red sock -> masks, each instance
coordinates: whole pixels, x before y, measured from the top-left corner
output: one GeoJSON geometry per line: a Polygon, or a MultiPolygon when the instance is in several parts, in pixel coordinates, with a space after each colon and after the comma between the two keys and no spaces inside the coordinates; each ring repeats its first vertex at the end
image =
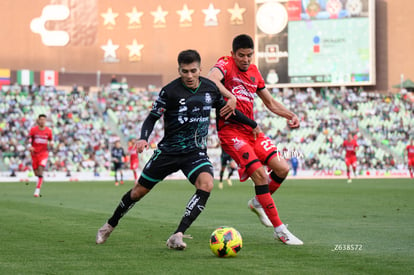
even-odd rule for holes
{"type": "Polygon", "coordinates": [[[410,169],[409,171],[410,173],[410,177],[413,178],[413,170],[410,169]]]}
{"type": "Polygon", "coordinates": [[[277,227],[283,224],[278,215],[277,209],[274,202],[272,197],[271,197],[270,193],[266,193],[264,194],[256,195],[256,197],[257,201],[261,204],[265,212],[269,219],[272,223],[274,227],[277,227]]]}
{"type": "Polygon", "coordinates": [[[285,179],[285,177],[282,178],[276,175],[276,174],[273,170],[268,176],[268,182],[269,190],[270,194],[272,194],[276,192],[281,185],[285,179]]]}
{"type": "Polygon", "coordinates": [[[273,194],[281,185],[281,183],[278,183],[273,180],[270,177],[269,180],[269,190],[270,194],[273,194]]]}
{"type": "Polygon", "coordinates": [[[38,182],[36,188],[39,188],[40,189],[43,182],[43,177],[38,177],[38,182]]]}
{"type": "Polygon", "coordinates": [[[137,173],[134,169],[133,171],[134,178],[136,181],[137,177],[137,173]]]}

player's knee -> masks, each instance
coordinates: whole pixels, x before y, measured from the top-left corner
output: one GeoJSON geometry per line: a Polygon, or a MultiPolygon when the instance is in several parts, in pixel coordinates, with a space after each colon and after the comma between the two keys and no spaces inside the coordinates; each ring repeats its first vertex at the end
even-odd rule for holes
{"type": "Polygon", "coordinates": [[[286,165],[277,170],[276,173],[280,178],[286,178],[289,172],[289,167],[290,166],[286,165]]]}
{"type": "Polygon", "coordinates": [[[208,173],[201,173],[197,178],[195,184],[194,184],[196,188],[207,192],[211,192],[214,186],[213,181],[213,177],[208,173]]]}
{"type": "Polygon", "coordinates": [[[254,181],[255,185],[263,185],[268,184],[268,177],[263,167],[259,168],[260,169],[255,170],[251,176],[252,180],[254,181]]]}
{"type": "Polygon", "coordinates": [[[131,193],[131,199],[135,200],[139,200],[140,199],[152,190],[145,187],[138,183],[132,188],[131,193]]]}

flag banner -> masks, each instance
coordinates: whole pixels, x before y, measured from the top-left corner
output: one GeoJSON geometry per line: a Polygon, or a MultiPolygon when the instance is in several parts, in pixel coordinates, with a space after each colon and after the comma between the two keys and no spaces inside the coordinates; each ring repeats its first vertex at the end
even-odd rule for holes
{"type": "Polygon", "coordinates": [[[33,84],[34,82],[34,72],[30,70],[21,70],[17,71],[17,81],[19,85],[21,85],[28,86],[33,84]]]}
{"type": "Polygon", "coordinates": [[[0,67],[0,88],[3,85],[10,85],[10,69],[1,69],[0,67]]]}
{"type": "Polygon", "coordinates": [[[42,86],[57,86],[58,84],[58,73],[57,71],[49,70],[43,70],[45,71],[41,71],[40,78],[40,82],[42,86]]]}

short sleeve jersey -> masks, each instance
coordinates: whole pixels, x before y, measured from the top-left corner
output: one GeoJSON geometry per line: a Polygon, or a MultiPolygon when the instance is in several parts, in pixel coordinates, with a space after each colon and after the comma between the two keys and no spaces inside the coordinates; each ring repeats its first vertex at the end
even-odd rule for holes
{"type": "Polygon", "coordinates": [[[357,141],[354,139],[350,141],[349,140],[345,140],[343,143],[343,148],[345,148],[346,152],[346,156],[344,157],[351,157],[356,156],[356,149],[358,146],[357,141]]]}
{"type": "Polygon", "coordinates": [[[210,114],[212,108],[217,108],[225,103],[217,87],[213,82],[206,78],[200,76],[200,83],[197,89],[193,90],[185,86],[182,82],[181,78],[178,78],[167,85],[163,87],[152,107],[151,114],[159,117],[163,116],[164,124],[164,136],[158,145],[159,150],[167,154],[181,154],[201,149],[206,150],[208,130],[210,122],[210,114]]]}
{"type": "Polygon", "coordinates": [[[113,147],[111,151],[111,155],[113,159],[117,159],[119,163],[123,162],[123,157],[125,157],[125,153],[123,148],[122,147],[116,148],[118,147],[113,147]]]}
{"type": "Polygon", "coordinates": [[[39,153],[47,153],[48,151],[48,141],[50,141],[53,139],[52,132],[50,128],[46,127],[42,130],[37,126],[33,126],[35,127],[32,127],[29,133],[29,137],[31,138],[32,147],[34,148],[34,153],[38,154],[39,153]]]}
{"type": "MultiPolygon", "coordinates": [[[[222,81],[224,85],[237,99],[237,109],[250,119],[254,120],[254,114],[253,110],[255,93],[260,90],[265,88],[265,82],[259,71],[255,65],[252,63],[247,71],[241,71],[237,66],[231,56],[220,57],[214,67],[218,68],[222,73],[224,77],[222,81]]],[[[241,127],[251,131],[250,127],[234,121],[231,122],[227,121],[223,118],[219,118],[219,129],[228,124],[234,127],[241,127]]]]}
{"type": "Polygon", "coordinates": [[[409,159],[414,159],[414,145],[409,145],[406,147],[407,153],[407,155],[409,159]]]}

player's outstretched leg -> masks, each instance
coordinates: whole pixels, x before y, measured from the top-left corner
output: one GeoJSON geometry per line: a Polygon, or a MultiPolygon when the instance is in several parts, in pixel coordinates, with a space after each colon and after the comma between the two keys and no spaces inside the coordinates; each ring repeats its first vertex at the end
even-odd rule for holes
{"type": "MultiPolygon", "coordinates": [[[[107,240],[114,229],[118,224],[120,219],[132,208],[139,199],[133,199],[131,198],[131,194],[132,190],[130,190],[123,196],[118,206],[115,210],[112,216],[98,231],[96,237],[96,244],[103,244],[107,240]]],[[[141,197],[145,195],[146,194],[139,196],[141,197]]],[[[137,189],[137,186],[133,187],[137,189]]],[[[149,189],[148,191],[145,192],[149,192],[149,189]]]]}
{"type": "MultiPolygon", "coordinates": [[[[255,197],[248,201],[248,208],[258,216],[260,221],[264,226],[269,227],[273,227],[272,223],[271,222],[267,216],[260,203],[258,202],[256,197],[255,197]]],[[[273,194],[281,185],[285,179],[285,177],[281,177],[277,176],[275,172],[273,170],[269,175],[269,180],[268,178],[269,186],[269,190],[270,194],[273,194]]]]}
{"type": "Polygon", "coordinates": [[[185,212],[177,229],[169,238],[166,243],[167,247],[171,249],[181,250],[185,249],[187,245],[183,240],[183,238],[190,238],[192,237],[184,234],[185,232],[197,218],[201,213],[204,209],[210,194],[210,192],[204,191],[198,188],[195,193],[187,204],[185,212]]]}
{"type": "Polygon", "coordinates": [[[274,228],[274,237],[279,240],[288,245],[303,245],[302,241],[292,234],[282,222],[279,217],[277,209],[274,203],[273,199],[270,195],[268,185],[261,185],[255,186],[256,196],[258,201],[262,206],[265,213],[271,222],[274,228]]]}

